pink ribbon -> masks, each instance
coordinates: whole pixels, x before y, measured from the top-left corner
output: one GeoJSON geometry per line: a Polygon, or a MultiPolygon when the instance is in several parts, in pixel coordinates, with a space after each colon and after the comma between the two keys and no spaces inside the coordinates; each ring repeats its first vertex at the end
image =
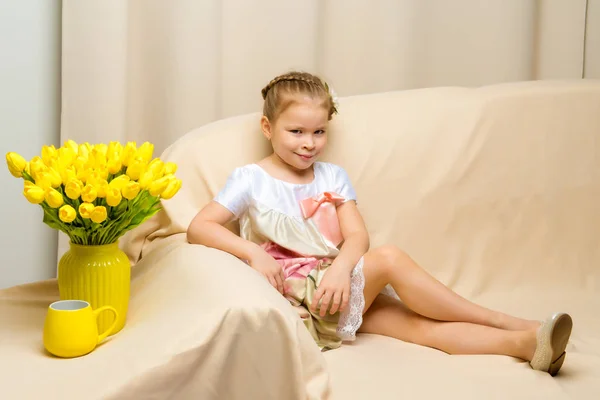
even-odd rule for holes
{"type": "Polygon", "coordinates": [[[261,247],[279,263],[284,273],[284,295],[288,295],[292,289],[290,282],[290,280],[306,279],[312,270],[318,267],[320,260],[315,257],[306,257],[283,247],[273,242],[266,242],[261,247]]]}
{"type": "Polygon", "coordinates": [[[318,266],[319,260],[315,257],[306,257],[283,247],[273,242],[267,242],[262,245],[262,248],[280,264],[284,272],[285,279],[292,278],[306,278],[311,271],[318,266]]]}
{"type": "Polygon", "coordinates": [[[342,203],[345,198],[333,192],[324,192],[322,194],[300,201],[300,205],[304,219],[312,218],[320,233],[336,247],[342,242],[343,238],[341,232],[336,210],[337,206],[342,203]]]}

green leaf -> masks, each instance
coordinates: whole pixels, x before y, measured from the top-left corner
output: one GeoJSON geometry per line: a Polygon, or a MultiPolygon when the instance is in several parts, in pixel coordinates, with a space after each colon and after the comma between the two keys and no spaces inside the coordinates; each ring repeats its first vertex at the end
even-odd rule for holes
{"type": "Polygon", "coordinates": [[[147,213],[145,212],[140,212],[133,217],[128,225],[132,225],[133,224],[137,225],[139,224],[146,219],[147,215],[147,213]]]}
{"type": "Polygon", "coordinates": [[[44,212],[43,222],[49,226],[54,229],[61,230],[62,232],[63,228],[62,225],[56,222],[54,218],[53,218],[46,212],[44,212]]]}
{"type": "Polygon", "coordinates": [[[87,236],[87,232],[85,228],[81,227],[77,227],[69,230],[69,232],[70,236],[79,238],[82,240],[84,240],[87,236]]]}
{"type": "Polygon", "coordinates": [[[111,213],[110,214],[110,218],[113,220],[121,216],[127,211],[128,205],[128,200],[124,199],[115,207],[112,207],[111,213]]]}

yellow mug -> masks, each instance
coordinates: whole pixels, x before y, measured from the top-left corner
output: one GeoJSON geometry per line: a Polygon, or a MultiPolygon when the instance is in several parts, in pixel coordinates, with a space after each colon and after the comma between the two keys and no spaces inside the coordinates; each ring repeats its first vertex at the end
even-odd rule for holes
{"type": "Polygon", "coordinates": [[[118,313],[113,307],[105,306],[93,310],[88,302],[80,300],[64,300],[54,302],[49,306],[44,325],[43,338],[44,346],[49,353],[59,357],[68,358],[81,356],[89,353],[114,330],[117,322],[118,313]],[[104,311],[111,311],[114,315],[114,322],[104,333],[98,334],[97,316],[104,311]]]}

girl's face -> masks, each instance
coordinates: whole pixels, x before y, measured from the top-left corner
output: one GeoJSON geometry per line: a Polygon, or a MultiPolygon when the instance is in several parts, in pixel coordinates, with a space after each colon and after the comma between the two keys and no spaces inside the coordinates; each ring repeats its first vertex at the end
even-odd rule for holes
{"type": "Polygon", "coordinates": [[[271,141],[275,154],[283,161],[294,169],[299,170],[305,170],[311,167],[327,143],[328,111],[324,105],[322,99],[299,95],[294,100],[279,116],[272,124],[264,115],[261,122],[264,135],[271,141]]]}

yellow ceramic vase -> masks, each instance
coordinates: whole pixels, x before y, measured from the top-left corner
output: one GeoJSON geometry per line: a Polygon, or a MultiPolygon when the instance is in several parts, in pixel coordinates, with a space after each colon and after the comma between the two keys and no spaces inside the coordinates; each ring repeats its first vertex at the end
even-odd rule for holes
{"type": "MultiPolygon", "coordinates": [[[[58,282],[61,300],[83,300],[88,302],[94,310],[106,306],[113,307],[117,312],[118,316],[116,325],[112,331],[113,334],[118,332],[124,327],[129,303],[130,287],[130,264],[127,256],[118,246],[118,242],[106,245],[78,245],[70,243],[70,248],[60,259],[58,267],[58,282]]],[[[115,318],[110,313],[103,313],[98,316],[98,331],[103,332],[110,328],[115,318]]]]}

